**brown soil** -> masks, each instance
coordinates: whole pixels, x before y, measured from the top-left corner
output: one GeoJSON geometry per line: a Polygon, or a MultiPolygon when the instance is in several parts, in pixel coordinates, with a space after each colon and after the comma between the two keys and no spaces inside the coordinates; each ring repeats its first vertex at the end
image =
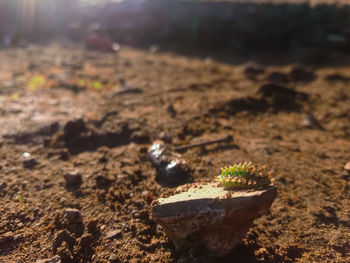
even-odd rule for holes
{"type": "Polygon", "coordinates": [[[244,73],[248,66],[223,64],[207,59],[194,59],[168,53],[152,53],[123,47],[118,55],[85,50],[78,47],[63,45],[50,45],[0,51],[0,120],[2,141],[0,148],[0,262],[34,262],[38,259],[50,258],[57,254],[66,262],[350,262],[349,232],[350,222],[350,177],[342,169],[350,157],[350,120],[349,66],[314,68],[306,73],[299,69],[290,74],[294,65],[276,66],[265,66],[260,75],[254,70],[244,73]],[[257,220],[241,244],[229,257],[222,259],[206,259],[197,251],[177,253],[162,229],[149,218],[150,202],[160,196],[168,188],[157,183],[155,171],[146,153],[153,140],[161,139],[173,146],[209,139],[216,139],[228,135],[234,136],[233,142],[190,149],[181,153],[189,165],[195,182],[212,181],[222,167],[238,162],[249,161],[267,165],[273,170],[278,196],[272,206],[270,214],[257,220]],[[69,223],[61,215],[65,208],[78,208],[82,215],[82,223],[69,223]],[[83,175],[83,183],[79,189],[66,185],[64,174],[77,171],[83,175]],[[322,127],[307,128],[302,122],[309,112],[313,114],[322,127]],[[122,78],[128,86],[140,88],[128,93],[117,94],[122,78]],[[269,80],[285,82],[279,85],[261,86],[269,80]],[[30,153],[31,157],[23,157],[24,152],[30,153]]]}

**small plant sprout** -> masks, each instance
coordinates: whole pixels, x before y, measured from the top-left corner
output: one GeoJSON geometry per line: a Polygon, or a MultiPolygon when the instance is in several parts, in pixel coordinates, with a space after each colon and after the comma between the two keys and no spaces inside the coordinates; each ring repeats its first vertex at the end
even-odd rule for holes
{"type": "Polygon", "coordinates": [[[18,196],[18,198],[20,203],[22,203],[22,197],[20,193],[18,196]]]}
{"type": "Polygon", "coordinates": [[[92,84],[92,86],[93,88],[98,90],[102,89],[102,84],[100,82],[96,81],[95,80],[92,84]]]}
{"type": "Polygon", "coordinates": [[[28,85],[29,89],[29,90],[34,91],[39,87],[42,87],[46,82],[46,80],[44,76],[38,75],[40,76],[33,76],[30,80],[28,85]]]}
{"type": "Polygon", "coordinates": [[[216,176],[215,181],[219,182],[223,186],[228,189],[247,188],[257,188],[269,185],[271,184],[270,177],[270,172],[267,171],[266,166],[262,166],[254,165],[250,162],[249,163],[245,162],[244,164],[239,163],[232,166],[221,168],[221,174],[216,176]]]}

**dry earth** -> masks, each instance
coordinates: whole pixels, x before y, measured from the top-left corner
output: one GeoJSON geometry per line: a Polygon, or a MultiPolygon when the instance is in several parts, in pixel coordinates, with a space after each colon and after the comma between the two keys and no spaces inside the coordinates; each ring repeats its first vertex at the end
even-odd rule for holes
{"type": "Polygon", "coordinates": [[[350,226],[350,176],[342,169],[350,159],[350,66],[311,67],[306,71],[293,65],[267,65],[262,68],[218,63],[210,59],[190,58],[168,53],[154,53],[123,47],[118,55],[85,50],[77,46],[55,44],[47,46],[31,46],[0,51],[0,133],[2,137],[0,147],[0,262],[30,262],[59,255],[64,262],[350,262],[349,230],[350,226]],[[242,243],[229,257],[222,259],[206,259],[197,251],[181,254],[176,252],[163,230],[149,218],[149,203],[166,191],[167,187],[157,183],[155,170],[148,159],[147,151],[154,140],[161,139],[173,146],[232,135],[233,142],[191,149],[181,153],[191,168],[194,182],[211,181],[221,167],[237,162],[250,161],[268,165],[273,171],[278,194],[269,214],[256,221],[242,243]],[[63,175],[74,171],[79,172],[84,180],[79,190],[67,185],[63,175]],[[65,208],[76,208],[81,212],[82,222],[62,216],[65,208]],[[261,86],[271,81],[280,82],[279,86],[261,86]],[[123,79],[128,92],[119,93],[123,79]],[[320,124],[305,119],[311,113],[320,124]],[[25,151],[32,156],[24,157],[25,151]]]}

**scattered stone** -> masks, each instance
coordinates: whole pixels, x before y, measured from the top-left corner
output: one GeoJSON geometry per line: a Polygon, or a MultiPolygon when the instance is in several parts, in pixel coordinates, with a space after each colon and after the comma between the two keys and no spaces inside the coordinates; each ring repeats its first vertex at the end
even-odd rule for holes
{"type": "Polygon", "coordinates": [[[32,155],[30,153],[26,152],[24,152],[22,156],[24,157],[22,158],[28,158],[32,155]]]}
{"type": "Polygon", "coordinates": [[[345,170],[349,172],[350,172],[350,160],[349,163],[348,161],[344,167],[345,170]]]}
{"type": "Polygon", "coordinates": [[[97,226],[99,222],[99,220],[95,218],[91,220],[90,220],[87,225],[88,231],[90,233],[96,232],[97,230],[97,226]]]}
{"type": "Polygon", "coordinates": [[[28,153],[24,153],[23,156],[24,158],[23,163],[23,167],[27,169],[34,169],[37,164],[38,164],[37,160],[28,153]],[[27,155],[28,154],[30,155],[27,155]]]}
{"type": "Polygon", "coordinates": [[[66,181],[66,187],[71,188],[80,188],[80,187],[83,182],[83,178],[81,174],[79,172],[75,171],[74,172],[70,172],[65,174],[64,177],[66,181]]]}
{"type": "Polygon", "coordinates": [[[177,113],[174,107],[172,106],[174,105],[170,105],[167,107],[167,111],[171,118],[174,118],[175,117],[177,113]]]}
{"type": "Polygon", "coordinates": [[[219,186],[215,183],[211,183],[206,185],[200,184],[194,184],[184,187],[180,187],[177,189],[180,193],[164,198],[159,199],[152,204],[152,218],[163,227],[178,250],[199,246],[204,247],[209,254],[216,256],[226,256],[236,246],[240,243],[255,219],[267,213],[272,203],[276,196],[277,192],[275,186],[269,186],[261,190],[247,191],[231,191],[219,186]]]}
{"type": "Polygon", "coordinates": [[[113,93],[109,96],[114,97],[126,94],[138,94],[143,93],[143,90],[141,88],[133,87],[124,87],[118,90],[113,92],[113,93]]]}
{"type": "Polygon", "coordinates": [[[114,253],[110,255],[109,259],[108,259],[110,263],[119,263],[120,261],[119,256],[115,253],[114,253]]]}
{"type": "Polygon", "coordinates": [[[107,231],[106,237],[107,239],[111,239],[120,238],[122,237],[122,233],[121,230],[112,230],[108,232],[107,231]]]}
{"type": "Polygon", "coordinates": [[[40,259],[35,262],[37,263],[61,263],[61,260],[59,256],[57,255],[53,257],[48,259],[40,259]]]}
{"type": "Polygon", "coordinates": [[[186,162],[182,159],[180,154],[173,152],[168,146],[161,142],[155,142],[151,147],[148,152],[149,157],[153,165],[157,171],[157,176],[161,184],[180,185],[185,183],[190,180],[190,170],[186,162]]]}
{"type": "Polygon", "coordinates": [[[67,220],[69,224],[74,223],[81,223],[82,221],[82,217],[81,213],[78,209],[70,208],[66,208],[63,212],[63,219],[67,220]]]}
{"type": "Polygon", "coordinates": [[[305,128],[314,129],[325,130],[324,128],[316,119],[312,114],[308,114],[303,120],[302,122],[302,126],[305,128]]]}

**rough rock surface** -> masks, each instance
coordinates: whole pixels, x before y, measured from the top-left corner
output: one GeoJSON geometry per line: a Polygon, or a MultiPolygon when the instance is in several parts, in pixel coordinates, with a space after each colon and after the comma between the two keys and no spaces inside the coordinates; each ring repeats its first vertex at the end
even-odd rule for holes
{"type": "Polygon", "coordinates": [[[194,246],[203,246],[209,254],[216,256],[226,256],[235,246],[239,244],[252,224],[253,220],[267,213],[272,203],[276,196],[277,192],[275,186],[270,186],[265,189],[252,191],[235,191],[227,190],[214,183],[205,185],[199,184],[192,184],[187,190],[171,196],[159,199],[152,206],[152,218],[163,227],[167,233],[170,239],[174,242],[177,249],[194,246]]]}

